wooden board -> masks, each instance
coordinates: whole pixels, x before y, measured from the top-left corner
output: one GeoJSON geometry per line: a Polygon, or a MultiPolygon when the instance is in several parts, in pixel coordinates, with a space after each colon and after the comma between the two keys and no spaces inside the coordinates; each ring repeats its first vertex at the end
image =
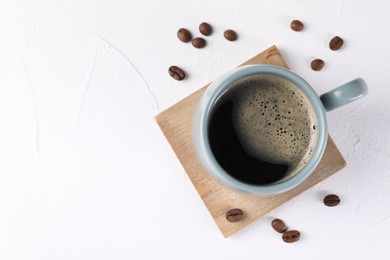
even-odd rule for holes
{"type": "MultiPolygon", "coordinates": [[[[184,168],[196,189],[210,213],[223,235],[227,237],[238,231],[299,194],[345,167],[346,163],[330,136],[329,137],[325,153],[320,163],[313,174],[304,182],[295,188],[286,193],[270,197],[265,197],[257,196],[229,189],[222,185],[210,176],[202,167],[194,150],[192,139],[192,124],[193,114],[197,104],[202,94],[207,86],[206,86],[197,91],[159,114],[155,118],[160,127],[184,168]],[[226,222],[225,215],[226,211],[232,208],[240,208],[245,212],[246,216],[242,221],[234,223],[226,222]]],[[[275,46],[273,46],[242,64],[272,64],[287,68],[288,66],[275,46]]]]}

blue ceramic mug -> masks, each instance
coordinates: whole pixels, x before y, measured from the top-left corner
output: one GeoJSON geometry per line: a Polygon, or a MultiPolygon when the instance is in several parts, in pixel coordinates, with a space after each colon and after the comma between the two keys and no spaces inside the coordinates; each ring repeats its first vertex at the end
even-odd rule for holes
{"type": "Polygon", "coordinates": [[[288,70],[281,67],[268,65],[248,65],[239,67],[224,75],[220,78],[214,81],[206,90],[201,98],[195,113],[193,123],[193,141],[196,152],[202,164],[207,172],[219,180],[226,185],[247,192],[260,195],[269,195],[278,194],[289,190],[295,187],[304,181],[313,172],[323,156],[326,147],[328,134],[328,125],[325,111],[329,111],[349,103],[368,94],[368,89],[364,79],[359,78],[349,82],[324,94],[319,97],[314,90],[306,81],[296,74],[288,70]],[[209,124],[214,105],[219,98],[232,84],[241,79],[253,75],[269,75],[283,78],[292,83],[303,92],[312,107],[317,119],[317,126],[318,132],[316,145],[313,149],[312,155],[303,167],[295,174],[285,179],[274,183],[261,185],[244,182],[234,177],[221,166],[217,161],[211,149],[209,140],[208,131],[209,124]]]}

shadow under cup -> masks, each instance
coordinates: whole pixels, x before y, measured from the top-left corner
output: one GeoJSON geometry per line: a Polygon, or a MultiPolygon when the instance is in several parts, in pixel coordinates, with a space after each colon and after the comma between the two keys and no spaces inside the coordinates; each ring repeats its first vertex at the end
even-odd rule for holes
{"type": "Polygon", "coordinates": [[[247,192],[264,195],[281,193],[294,187],[307,178],[313,171],[318,164],[325,150],[327,139],[327,126],[325,112],[318,96],[308,83],[297,75],[288,70],[279,67],[266,65],[257,65],[238,68],[210,85],[203,96],[197,110],[199,122],[194,122],[194,126],[199,125],[201,133],[198,137],[194,136],[194,143],[201,161],[207,171],[224,183],[247,192]]]}

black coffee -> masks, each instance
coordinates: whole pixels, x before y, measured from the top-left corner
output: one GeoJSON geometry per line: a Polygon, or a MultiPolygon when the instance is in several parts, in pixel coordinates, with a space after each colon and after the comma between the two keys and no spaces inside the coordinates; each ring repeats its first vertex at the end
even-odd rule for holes
{"type": "Polygon", "coordinates": [[[317,141],[315,114],[308,100],[302,91],[290,82],[280,77],[268,75],[255,75],[243,78],[232,84],[226,92],[222,94],[215,104],[209,121],[208,134],[210,145],[215,158],[222,168],[233,177],[243,182],[257,185],[273,183],[292,176],[303,167],[311,156],[313,147],[317,141]]]}

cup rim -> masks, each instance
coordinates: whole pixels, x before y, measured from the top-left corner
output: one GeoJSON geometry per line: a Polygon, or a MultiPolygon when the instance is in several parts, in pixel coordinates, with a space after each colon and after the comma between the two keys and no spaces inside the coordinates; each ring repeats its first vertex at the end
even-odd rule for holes
{"type": "Polygon", "coordinates": [[[293,72],[282,67],[271,65],[245,65],[232,70],[210,84],[202,96],[195,116],[194,129],[194,138],[199,140],[194,140],[195,147],[199,158],[208,171],[223,182],[231,186],[243,191],[260,195],[269,195],[281,193],[291,189],[303,182],[314,170],[320,161],[326,148],[328,133],[326,115],[322,104],[317,94],[311,86],[302,78],[293,72]],[[209,117],[215,103],[220,96],[231,84],[239,79],[256,74],[260,74],[275,75],[283,78],[293,83],[303,91],[311,104],[318,120],[318,140],[312,156],[303,168],[293,176],[283,181],[264,185],[258,185],[242,182],[229,175],[219,164],[215,158],[209,143],[208,130],[209,117]]]}

